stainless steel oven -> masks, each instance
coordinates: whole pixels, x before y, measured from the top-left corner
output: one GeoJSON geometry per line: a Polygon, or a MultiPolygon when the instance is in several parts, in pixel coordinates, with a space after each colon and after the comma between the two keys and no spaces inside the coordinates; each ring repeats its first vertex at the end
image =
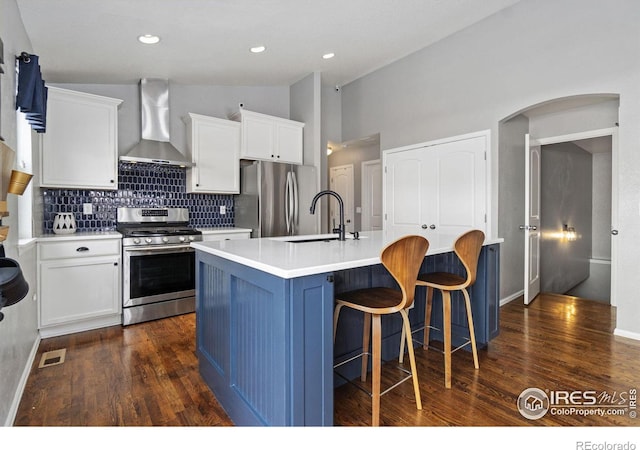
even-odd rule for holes
{"type": "Polygon", "coordinates": [[[152,209],[122,208],[118,210],[118,227],[123,236],[123,326],[195,311],[195,251],[190,246],[190,242],[202,240],[201,233],[188,227],[188,209],[178,209],[150,208],[152,209]]]}

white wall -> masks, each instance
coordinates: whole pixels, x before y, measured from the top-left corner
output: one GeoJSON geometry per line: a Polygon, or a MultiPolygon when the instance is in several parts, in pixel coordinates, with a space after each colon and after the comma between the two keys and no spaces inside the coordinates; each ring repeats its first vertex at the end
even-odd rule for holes
{"type": "MultiPolygon", "coordinates": [[[[290,119],[299,121],[305,123],[303,131],[303,164],[316,167],[316,180],[298,180],[299,183],[315,183],[312,192],[318,192],[321,181],[321,77],[320,73],[313,73],[293,84],[290,88],[290,119]]],[[[315,221],[315,233],[320,232],[321,228],[322,213],[316,214],[315,221]]]]}
{"type": "MultiPolygon", "coordinates": [[[[18,260],[31,291],[24,300],[1,311],[6,315],[0,326],[0,399],[0,424],[11,425],[15,416],[19,400],[30,369],[30,364],[38,343],[36,303],[31,299],[36,289],[35,268],[35,245],[18,249],[18,202],[16,196],[10,194],[7,199],[10,216],[3,219],[3,225],[10,225],[10,233],[4,244],[7,257],[18,260]]],[[[14,0],[0,0],[0,33],[4,46],[4,74],[0,76],[1,110],[1,132],[7,144],[15,150],[17,143],[17,132],[14,94],[16,87],[14,64],[14,57],[23,51],[32,52],[31,44],[25,31],[16,5],[14,0]]]]}
{"type": "Polygon", "coordinates": [[[318,157],[320,149],[320,128],[321,124],[320,109],[320,73],[313,73],[293,84],[290,88],[290,119],[305,123],[303,130],[303,164],[315,166],[319,167],[319,161],[318,157]]]}
{"type": "Polygon", "coordinates": [[[640,6],[636,0],[524,0],[426,49],[419,51],[343,87],[342,136],[343,141],[380,132],[382,150],[485,129],[492,129],[492,234],[498,235],[498,199],[500,182],[498,149],[500,121],[531,106],[553,99],[586,94],[617,94],[620,99],[619,122],[619,193],[618,242],[619,254],[617,264],[620,270],[615,294],[617,299],[617,334],[640,338],[640,302],[637,301],[634,271],[636,255],[640,252],[640,244],[633,231],[639,229],[640,180],[640,82],[640,26],[640,6]]]}
{"type": "Polygon", "coordinates": [[[500,297],[502,302],[510,301],[523,294],[524,266],[524,233],[518,227],[524,223],[525,214],[524,199],[525,192],[524,177],[525,157],[523,136],[529,131],[529,119],[522,115],[518,115],[500,124],[499,131],[499,181],[498,224],[499,236],[505,240],[500,247],[500,297]]]}
{"type": "MultiPolygon", "coordinates": [[[[597,259],[610,260],[611,256],[611,218],[612,172],[612,156],[611,152],[593,154],[593,189],[592,208],[594,212],[592,224],[592,252],[591,257],[597,259]]],[[[608,294],[606,298],[610,298],[608,294]]]]}
{"type": "Polygon", "coordinates": [[[353,205],[354,209],[354,231],[362,231],[362,213],[355,212],[357,207],[362,207],[362,162],[381,159],[379,143],[375,143],[362,145],[349,148],[334,150],[332,154],[328,156],[328,164],[329,168],[352,164],[354,171],[354,201],[353,205]]]}
{"type": "MultiPolygon", "coordinates": [[[[322,81],[321,86],[321,153],[320,158],[321,162],[320,175],[320,189],[324,190],[328,189],[328,159],[326,153],[327,146],[329,142],[340,142],[342,133],[342,99],[341,90],[322,81]]],[[[322,213],[324,218],[328,217],[329,211],[329,199],[326,195],[320,200],[322,213]]],[[[328,220],[322,220],[321,225],[321,232],[325,233],[329,231],[328,220]]]]}

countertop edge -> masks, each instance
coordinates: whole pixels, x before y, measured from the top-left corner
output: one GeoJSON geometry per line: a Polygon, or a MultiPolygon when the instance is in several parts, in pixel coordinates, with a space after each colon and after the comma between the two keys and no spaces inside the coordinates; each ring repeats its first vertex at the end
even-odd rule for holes
{"type": "Polygon", "coordinates": [[[121,239],[122,235],[118,232],[114,231],[96,232],[84,232],[80,231],[80,232],[65,234],[47,234],[41,235],[36,238],[37,242],[55,242],[62,241],[85,240],[114,239],[121,239]]]}
{"type": "Polygon", "coordinates": [[[204,234],[222,234],[243,233],[251,233],[252,229],[243,228],[235,227],[205,227],[201,228],[195,228],[204,234]]]}
{"type": "MultiPolygon", "coordinates": [[[[283,268],[258,259],[254,257],[249,257],[238,254],[231,250],[219,247],[219,243],[205,242],[194,242],[190,245],[196,249],[254,269],[259,270],[284,279],[288,279],[348,269],[381,263],[380,262],[379,253],[372,257],[370,254],[360,257],[338,262],[319,263],[298,268],[283,268]]],[[[425,256],[436,255],[453,251],[453,245],[429,248],[425,256]]],[[[501,238],[487,238],[482,246],[492,245],[505,241],[501,238]]],[[[268,238],[252,239],[250,240],[257,242],[268,238]]],[[[291,244],[281,241],[283,247],[291,244]]],[[[278,239],[269,239],[274,242],[278,242],[278,239]]]]}

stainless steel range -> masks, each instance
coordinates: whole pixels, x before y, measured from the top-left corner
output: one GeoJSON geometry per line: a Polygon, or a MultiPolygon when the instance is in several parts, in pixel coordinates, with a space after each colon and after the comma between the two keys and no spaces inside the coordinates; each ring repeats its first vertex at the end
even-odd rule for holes
{"type": "Polygon", "coordinates": [[[127,325],[191,312],[195,311],[195,252],[189,243],[202,240],[202,232],[188,227],[189,213],[187,208],[117,208],[117,230],[122,234],[123,266],[123,307],[122,324],[127,325]]]}

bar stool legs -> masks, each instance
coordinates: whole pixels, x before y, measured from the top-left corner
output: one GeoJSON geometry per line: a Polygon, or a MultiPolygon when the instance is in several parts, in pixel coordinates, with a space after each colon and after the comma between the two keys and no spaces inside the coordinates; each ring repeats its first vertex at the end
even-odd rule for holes
{"type": "MultiPolygon", "coordinates": [[[[397,283],[397,287],[372,287],[336,294],[334,316],[334,343],[340,311],[344,305],[353,310],[362,312],[364,316],[362,344],[362,350],[359,354],[333,365],[334,369],[362,357],[360,378],[362,382],[366,381],[369,358],[369,346],[371,346],[372,384],[369,394],[372,398],[372,426],[380,425],[380,397],[405,381],[412,377],[417,409],[422,409],[415,359],[412,342],[410,324],[406,310],[414,301],[415,287],[418,273],[428,249],[429,243],[423,236],[410,235],[397,239],[382,250],[380,258],[383,265],[397,283]],[[382,338],[381,321],[382,315],[400,313],[402,318],[402,327],[408,341],[411,371],[400,368],[408,376],[381,392],[382,338]]],[[[349,378],[343,377],[347,381],[352,382],[349,378]]],[[[342,377],[340,372],[335,373],[342,377]]],[[[357,385],[361,390],[366,390],[357,385]]]]}

